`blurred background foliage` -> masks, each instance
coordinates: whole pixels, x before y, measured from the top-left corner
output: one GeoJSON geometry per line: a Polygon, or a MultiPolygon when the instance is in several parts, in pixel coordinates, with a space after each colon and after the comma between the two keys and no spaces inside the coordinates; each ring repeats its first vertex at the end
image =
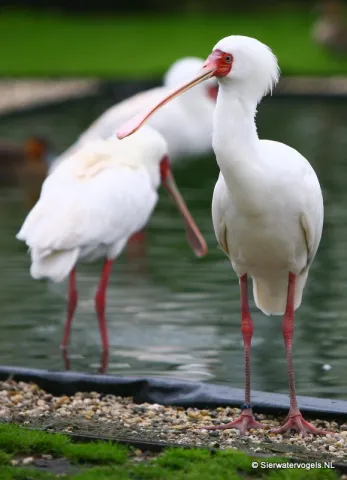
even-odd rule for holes
{"type": "Polygon", "coordinates": [[[305,10],[316,6],[318,1],[312,0],[308,0],[302,1],[296,0],[267,0],[263,1],[251,0],[177,0],[169,2],[161,0],[133,0],[130,2],[124,1],[98,0],[20,0],[0,0],[0,6],[14,8],[32,8],[48,10],[60,10],[70,12],[113,12],[118,13],[123,12],[132,13],[146,13],[171,12],[184,13],[190,12],[197,13],[210,12],[221,13],[237,11],[246,12],[250,9],[261,11],[265,9],[271,10],[275,9],[278,10],[290,8],[305,10]]]}
{"type": "Polygon", "coordinates": [[[0,5],[0,75],[50,75],[59,76],[74,75],[133,78],[157,77],[163,74],[168,65],[180,57],[190,55],[205,57],[220,38],[233,34],[254,36],[270,46],[278,56],[283,73],[288,75],[299,74],[347,74],[347,40],[346,1],[327,0],[321,1],[279,1],[179,0],[168,2],[157,0],[137,0],[127,1],[93,0],[1,0],[0,5]]]}

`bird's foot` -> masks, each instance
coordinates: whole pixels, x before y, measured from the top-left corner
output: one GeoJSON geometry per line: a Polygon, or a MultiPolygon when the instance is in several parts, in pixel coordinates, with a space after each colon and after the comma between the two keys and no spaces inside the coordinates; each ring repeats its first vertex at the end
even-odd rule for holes
{"type": "Polygon", "coordinates": [[[242,411],[241,415],[235,420],[226,424],[223,424],[215,426],[207,426],[201,428],[208,430],[217,430],[234,429],[238,429],[242,435],[248,431],[248,430],[253,429],[264,428],[264,425],[260,422],[256,421],[251,408],[242,411]]]}
{"type": "Polygon", "coordinates": [[[326,431],[313,426],[313,425],[305,420],[300,412],[297,412],[293,414],[289,414],[285,420],[283,425],[279,428],[271,429],[271,433],[281,434],[294,430],[298,433],[300,433],[304,436],[307,436],[309,434],[319,435],[323,435],[332,434],[333,432],[326,431]]]}

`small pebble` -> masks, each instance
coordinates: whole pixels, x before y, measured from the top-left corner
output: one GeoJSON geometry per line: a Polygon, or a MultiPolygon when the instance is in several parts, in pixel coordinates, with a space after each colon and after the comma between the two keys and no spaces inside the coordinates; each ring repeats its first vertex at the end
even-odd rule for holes
{"type": "Polygon", "coordinates": [[[216,430],[210,430],[212,431],[208,431],[209,435],[209,436],[214,437],[219,437],[220,435],[220,431],[216,430]]]}
{"type": "Polygon", "coordinates": [[[23,396],[20,394],[16,394],[11,397],[11,399],[12,403],[16,405],[22,401],[23,400],[23,396]]]}
{"type": "Polygon", "coordinates": [[[221,445],[217,442],[212,442],[210,446],[213,448],[219,448],[220,446],[221,445]]]}

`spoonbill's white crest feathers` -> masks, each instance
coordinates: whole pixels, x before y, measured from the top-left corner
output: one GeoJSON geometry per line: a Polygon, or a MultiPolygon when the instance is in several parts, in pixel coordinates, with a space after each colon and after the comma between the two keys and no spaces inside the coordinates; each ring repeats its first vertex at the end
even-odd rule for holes
{"type": "MultiPolygon", "coordinates": [[[[198,156],[212,151],[212,129],[213,117],[217,88],[217,83],[215,79],[210,79],[208,83],[201,85],[166,107],[160,114],[151,121],[150,125],[163,135],[168,144],[169,156],[172,161],[181,157],[198,156]]],[[[174,86],[196,74],[203,64],[203,60],[196,57],[186,57],[175,62],[165,74],[163,86],[151,89],[137,94],[119,103],[105,111],[78,139],[76,143],[61,156],[58,162],[81,145],[96,139],[106,139],[115,134],[118,127],[141,111],[147,109],[164,95],[174,86]]],[[[52,168],[56,168],[57,162],[52,168]]]]}
{"type": "Polygon", "coordinates": [[[243,432],[249,429],[263,427],[254,418],[250,401],[250,349],[253,327],[248,301],[247,286],[247,276],[252,276],[254,297],[257,306],[266,314],[284,314],[283,333],[287,357],[290,392],[290,411],[284,425],[279,429],[280,433],[293,429],[303,433],[324,433],[304,420],[297,405],[292,360],[292,343],[294,311],[300,305],[310,266],[317,251],[321,236],[323,223],[323,200],[318,178],[306,159],[294,149],[282,143],[259,139],[255,123],[256,107],[262,97],[269,92],[278,80],[279,71],[276,57],[268,47],[255,39],[241,36],[229,36],[218,42],[198,74],[163,97],[152,107],[123,126],[116,134],[122,139],[138,130],[155,112],[182,93],[211,77],[217,77],[219,84],[218,97],[214,114],[213,145],[220,173],[214,192],[212,204],[213,225],[218,242],[229,258],[240,281],[241,297],[242,329],[245,351],[245,403],[240,418],[219,428],[238,428],[243,432]]]}
{"type": "Polygon", "coordinates": [[[139,231],[146,225],[158,199],[157,188],[161,182],[176,203],[185,221],[188,240],[197,256],[205,255],[207,249],[206,244],[188,210],[175,183],[169,164],[167,143],[157,131],[149,127],[122,143],[114,136],[107,140],[98,140],[84,145],[63,160],[44,182],[39,200],[27,217],[17,237],[27,243],[31,253],[31,275],[35,278],[48,278],[54,281],[60,281],[69,275],[69,289],[67,315],[62,346],[66,350],[74,313],[77,305],[76,273],[75,268],[78,259],[93,260],[102,256],[106,258],[95,299],[95,303],[103,347],[103,358],[102,371],[106,368],[108,356],[108,336],[105,315],[105,297],[113,260],[120,254],[130,236],[139,231]]]}
{"type": "Polygon", "coordinates": [[[254,38],[233,35],[225,38],[219,41],[215,46],[213,51],[219,50],[227,54],[232,54],[232,68],[229,75],[218,77],[219,84],[222,84],[231,82],[233,91],[237,92],[239,96],[243,94],[248,99],[256,100],[258,102],[267,94],[272,91],[279,79],[280,71],[277,59],[270,48],[254,38]]]}

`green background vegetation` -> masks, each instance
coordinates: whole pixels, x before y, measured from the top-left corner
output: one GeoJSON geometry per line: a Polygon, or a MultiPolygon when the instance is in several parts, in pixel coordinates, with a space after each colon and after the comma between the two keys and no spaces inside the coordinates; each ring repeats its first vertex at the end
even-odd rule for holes
{"type": "Polygon", "coordinates": [[[282,72],[287,75],[298,74],[347,74],[347,58],[339,59],[312,42],[310,33],[315,17],[310,10],[289,8],[242,12],[220,14],[124,15],[110,14],[76,15],[41,11],[7,10],[0,11],[0,30],[2,40],[0,44],[0,75],[84,75],[100,76],[106,78],[141,78],[161,75],[173,61],[180,57],[191,55],[205,57],[220,38],[233,34],[240,34],[253,36],[269,45],[278,56],[282,72]]]}

